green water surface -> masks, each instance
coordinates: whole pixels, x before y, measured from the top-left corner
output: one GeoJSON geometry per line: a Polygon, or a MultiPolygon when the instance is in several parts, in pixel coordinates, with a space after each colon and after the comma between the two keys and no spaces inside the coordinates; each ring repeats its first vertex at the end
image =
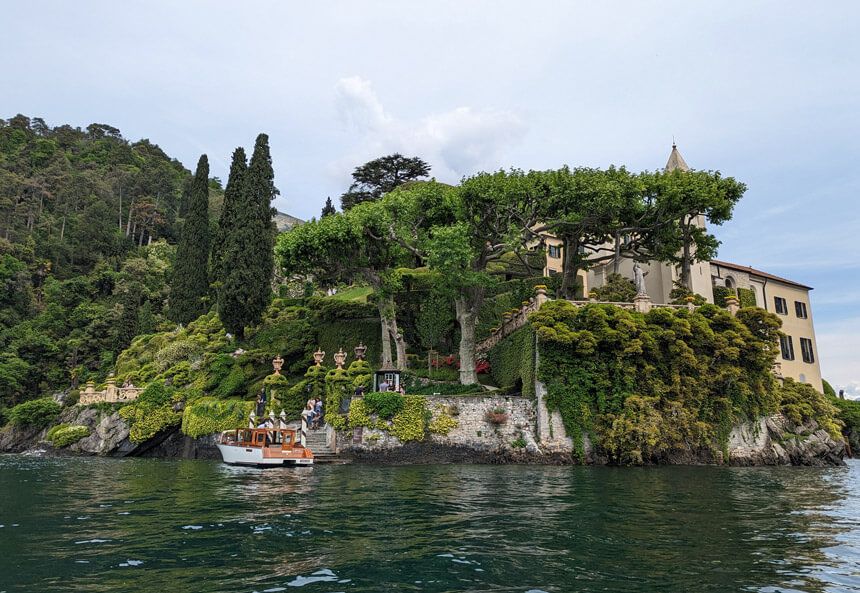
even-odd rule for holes
{"type": "Polygon", "coordinates": [[[0,455],[0,592],[106,591],[151,592],[317,592],[414,591],[419,592],[716,591],[860,591],[860,464],[851,461],[848,468],[754,468],[686,467],[634,468],[442,465],[432,466],[351,465],[262,470],[230,467],[217,462],[139,459],[51,458],[0,455]]]}

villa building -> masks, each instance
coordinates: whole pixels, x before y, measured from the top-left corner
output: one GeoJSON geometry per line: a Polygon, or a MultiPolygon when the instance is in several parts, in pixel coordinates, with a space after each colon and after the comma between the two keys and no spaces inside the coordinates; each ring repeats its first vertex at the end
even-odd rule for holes
{"type": "Polygon", "coordinates": [[[713,286],[717,287],[722,286],[740,293],[745,290],[751,291],[755,301],[755,305],[775,314],[783,321],[781,330],[785,335],[780,338],[780,351],[777,360],[780,366],[781,377],[790,377],[802,383],[808,383],[821,392],[823,387],[809,296],[810,287],[751,268],[724,262],[712,260],[710,266],[713,286]]]}
{"type": "MultiPolygon", "coordinates": [[[[691,266],[691,280],[693,292],[703,296],[709,303],[714,303],[714,287],[724,287],[740,294],[747,290],[754,299],[755,305],[775,314],[782,320],[782,336],[777,363],[777,374],[781,377],[789,377],[803,383],[808,383],[822,392],[822,380],[814,331],[809,293],[811,287],[748,267],[714,260],[698,262],[691,266]]],[[[645,275],[646,292],[653,303],[669,303],[671,291],[680,277],[679,270],[674,266],[658,262],[640,263],[645,275]]],[[[616,270],[615,262],[610,261],[598,264],[581,274],[584,296],[592,287],[604,286],[608,275],[616,270]]],[[[544,237],[547,253],[544,275],[551,276],[562,272],[562,241],[550,235],[544,237]]],[[[673,142],[671,153],[664,170],[668,172],[674,170],[691,171],[673,142]]],[[[617,265],[618,273],[627,278],[633,278],[633,259],[623,258],[617,265]]],[[[698,225],[705,226],[704,216],[699,218],[698,225]]]]}

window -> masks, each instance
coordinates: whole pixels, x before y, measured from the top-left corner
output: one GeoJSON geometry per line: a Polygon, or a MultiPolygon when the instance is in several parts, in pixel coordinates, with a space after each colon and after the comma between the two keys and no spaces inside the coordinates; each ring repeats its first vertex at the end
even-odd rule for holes
{"type": "Polygon", "coordinates": [[[795,306],[796,316],[801,319],[805,319],[808,318],[806,303],[795,301],[795,306]]]}
{"type": "Polygon", "coordinates": [[[561,246],[557,245],[549,245],[548,249],[548,253],[549,257],[554,258],[561,258],[561,246]]]}
{"type": "Polygon", "coordinates": [[[776,313],[786,315],[788,313],[786,300],[781,297],[774,297],[774,300],[776,313]]]}
{"type": "Polygon", "coordinates": [[[814,363],[813,345],[811,339],[804,338],[800,338],[800,343],[802,354],[802,360],[807,363],[814,363]]]}
{"type": "Polygon", "coordinates": [[[784,360],[794,360],[794,356],[793,345],[791,336],[780,336],[781,353],[784,360]]]}

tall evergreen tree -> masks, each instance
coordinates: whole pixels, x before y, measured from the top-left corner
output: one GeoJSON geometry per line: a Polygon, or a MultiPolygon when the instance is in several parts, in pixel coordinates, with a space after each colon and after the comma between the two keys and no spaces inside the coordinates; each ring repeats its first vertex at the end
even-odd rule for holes
{"type": "Polygon", "coordinates": [[[193,181],[190,186],[187,215],[176,254],[176,261],[169,299],[168,318],[177,323],[188,323],[205,313],[204,297],[208,295],[208,264],[210,243],[209,236],[208,203],[208,184],[209,166],[206,154],[200,157],[193,181]]]}
{"type": "Polygon", "coordinates": [[[220,288],[225,283],[226,272],[224,264],[228,238],[231,233],[235,232],[237,224],[238,211],[241,207],[243,187],[247,169],[246,154],[242,147],[237,147],[234,152],[228,180],[224,195],[224,201],[217,231],[212,250],[212,281],[219,290],[218,299],[220,308],[220,288]]]}
{"type": "Polygon", "coordinates": [[[274,263],[273,249],[276,236],[271,201],[278,192],[275,187],[267,134],[259,134],[244,182],[241,204],[236,209],[237,216],[234,230],[228,234],[224,259],[225,269],[220,316],[226,330],[241,338],[245,327],[259,322],[271,297],[271,280],[274,263]]]}
{"type": "Polygon", "coordinates": [[[117,335],[115,347],[115,353],[118,354],[129,346],[139,330],[139,319],[140,299],[143,288],[139,283],[131,283],[131,285],[124,288],[120,301],[122,305],[123,310],[117,325],[117,335]]]}
{"type": "Polygon", "coordinates": [[[322,210],[321,217],[324,217],[328,215],[335,214],[336,210],[332,203],[331,199],[332,198],[328,197],[325,205],[322,210]]]}

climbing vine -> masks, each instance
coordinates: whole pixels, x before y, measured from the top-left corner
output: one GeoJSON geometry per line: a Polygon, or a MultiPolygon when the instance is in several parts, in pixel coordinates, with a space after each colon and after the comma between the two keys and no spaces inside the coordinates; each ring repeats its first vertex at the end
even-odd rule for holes
{"type": "Polygon", "coordinates": [[[219,400],[215,398],[203,398],[184,408],[182,416],[182,422],[181,427],[182,433],[193,438],[217,432],[246,426],[251,412],[254,408],[255,403],[251,401],[227,400],[219,400]]]}
{"type": "Polygon", "coordinates": [[[539,338],[540,362],[539,378],[547,385],[547,407],[560,411],[567,434],[573,439],[576,455],[584,457],[583,434],[589,434],[595,445],[618,463],[638,463],[654,461],[675,449],[720,448],[729,434],[725,428],[734,422],[778,412],[780,401],[776,382],[770,371],[776,355],[780,322],[776,316],[756,308],[741,309],[736,317],[710,304],[691,312],[687,310],[654,309],[645,315],[606,305],[591,304],[579,309],[566,302],[556,301],[547,304],[529,319],[539,338]]]}

